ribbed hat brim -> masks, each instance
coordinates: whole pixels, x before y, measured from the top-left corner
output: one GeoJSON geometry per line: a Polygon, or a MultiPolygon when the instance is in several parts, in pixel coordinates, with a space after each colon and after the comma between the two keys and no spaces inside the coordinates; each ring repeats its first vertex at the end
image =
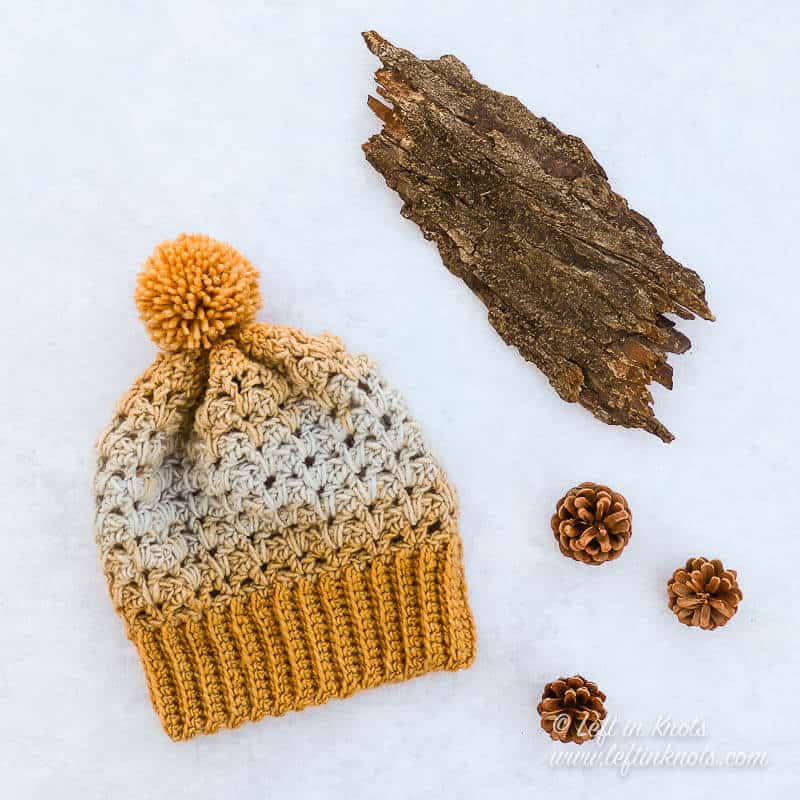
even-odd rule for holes
{"type": "Polygon", "coordinates": [[[475,630],[467,600],[459,539],[455,537],[443,544],[427,543],[375,561],[365,571],[352,568],[316,579],[277,586],[264,595],[254,593],[219,610],[206,611],[200,618],[154,627],[132,628],[129,632],[138,649],[146,674],[152,702],[168,735],[176,741],[313,705],[387,682],[396,682],[437,670],[457,670],[471,665],[475,655],[475,630]]]}

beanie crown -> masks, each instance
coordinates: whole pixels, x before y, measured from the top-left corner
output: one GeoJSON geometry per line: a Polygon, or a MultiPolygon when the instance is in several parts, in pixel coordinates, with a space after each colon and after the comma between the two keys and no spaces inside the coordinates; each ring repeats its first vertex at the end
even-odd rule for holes
{"type": "Polygon", "coordinates": [[[95,534],[111,597],[142,657],[153,702],[170,737],[181,739],[347,695],[356,690],[438,669],[459,669],[473,661],[475,640],[463,576],[455,494],[399,394],[385,382],[367,356],[349,353],[337,337],[251,322],[259,301],[251,292],[255,271],[234,249],[204,237],[182,237],[157,249],[139,280],[136,298],[151,334],[165,349],[122,399],[98,446],[95,534]],[[210,279],[197,270],[205,263],[210,279]]]}

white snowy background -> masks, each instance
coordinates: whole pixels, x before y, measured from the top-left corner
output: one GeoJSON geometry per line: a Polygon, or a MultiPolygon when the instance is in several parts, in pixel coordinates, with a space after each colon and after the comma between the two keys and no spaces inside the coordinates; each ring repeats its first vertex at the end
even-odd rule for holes
{"type": "Polygon", "coordinates": [[[7,798],[307,798],[762,797],[794,796],[800,784],[797,728],[800,717],[797,364],[800,13],[794,3],[390,2],[18,2],[0,2],[0,366],[0,796],[7,798]],[[165,737],[149,702],[142,670],[107,597],[92,537],[92,445],[118,398],[155,356],[132,300],[136,271],[155,244],[182,231],[205,232],[234,244],[261,269],[265,306],[258,319],[336,333],[354,350],[367,350],[405,396],[460,493],[467,576],[479,637],[478,661],[466,672],[430,676],[178,745],[165,737]],[[669,446],[642,432],[604,426],[579,407],[561,402],[542,375],[495,335],[478,300],[442,266],[436,248],[399,214],[400,201],[364,159],[359,145],[379,127],[365,103],[377,65],[359,36],[370,27],[426,59],[454,52],[484,81],[585,140],[619,192],[657,225],[668,253],[702,273],[717,323],[680,323],[695,346],[674,359],[675,391],[654,388],[657,412],[678,438],[669,446]],[[764,769],[570,769],[551,766],[551,755],[566,750],[541,732],[535,706],[544,682],[578,671],[606,691],[609,716],[648,728],[661,717],[705,723],[704,738],[610,738],[581,751],[640,748],[768,754],[764,769]],[[553,504],[565,489],[584,479],[606,482],[628,496],[636,519],[633,539],[621,560],[594,570],[561,557],[548,526],[553,504]],[[733,622],[712,634],[680,626],[665,604],[665,580],[689,556],[703,554],[738,570],[745,598],[733,622]]]}

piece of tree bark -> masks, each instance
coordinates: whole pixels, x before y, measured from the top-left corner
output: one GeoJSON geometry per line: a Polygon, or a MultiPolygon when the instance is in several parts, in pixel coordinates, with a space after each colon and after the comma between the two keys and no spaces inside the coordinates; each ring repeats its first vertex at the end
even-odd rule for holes
{"type": "Polygon", "coordinates": [[[669,442],[674,437],[653,415],[650,381],[672,388],[672,372],[666,354],[686,352],[691,343],[664,314],[712,319],[701,278],[666,254],[654,226],[611,189],[604,171],[579,138],[564,134],[546,119],[534,116],[515,98],[498,93],[475,81],[466,66],[451,54],[432,61],[421,60],[371,31],[363,34],[369,48],[384,64],[376,73],[377,90],[392,106],[371,97],[367,101],[384,126],[362,146],[367,158],[404,201],[401,213],[418,224],[426,238],[435,240],[446,268],[464,280],[487,307],[489,320],[501,337],[542,370],[563,400],[578,402],[606,423],[642,428],[669,442]]]}

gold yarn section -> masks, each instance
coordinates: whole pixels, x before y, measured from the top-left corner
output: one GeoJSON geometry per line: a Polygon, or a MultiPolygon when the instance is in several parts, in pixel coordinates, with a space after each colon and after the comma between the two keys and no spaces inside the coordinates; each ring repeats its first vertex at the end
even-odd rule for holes
{"type": "Polygon", "coordinates": [[[144,666],[152,702],[169,737],[179,740],[302,708],[387,682],[400,681],[436,670],[457,670],[471,665],[475,655],[475,630],[467,600],[459,540],[455,535],[444,542],[429,542],[376,559],[366,568],[347,567],[336,574],[325,574],[313,581],[303,580],[233,600],[227,608],[209,610],[197,619],[155,626],[129,626],[129,635],[137,647],[144,666]]]}

